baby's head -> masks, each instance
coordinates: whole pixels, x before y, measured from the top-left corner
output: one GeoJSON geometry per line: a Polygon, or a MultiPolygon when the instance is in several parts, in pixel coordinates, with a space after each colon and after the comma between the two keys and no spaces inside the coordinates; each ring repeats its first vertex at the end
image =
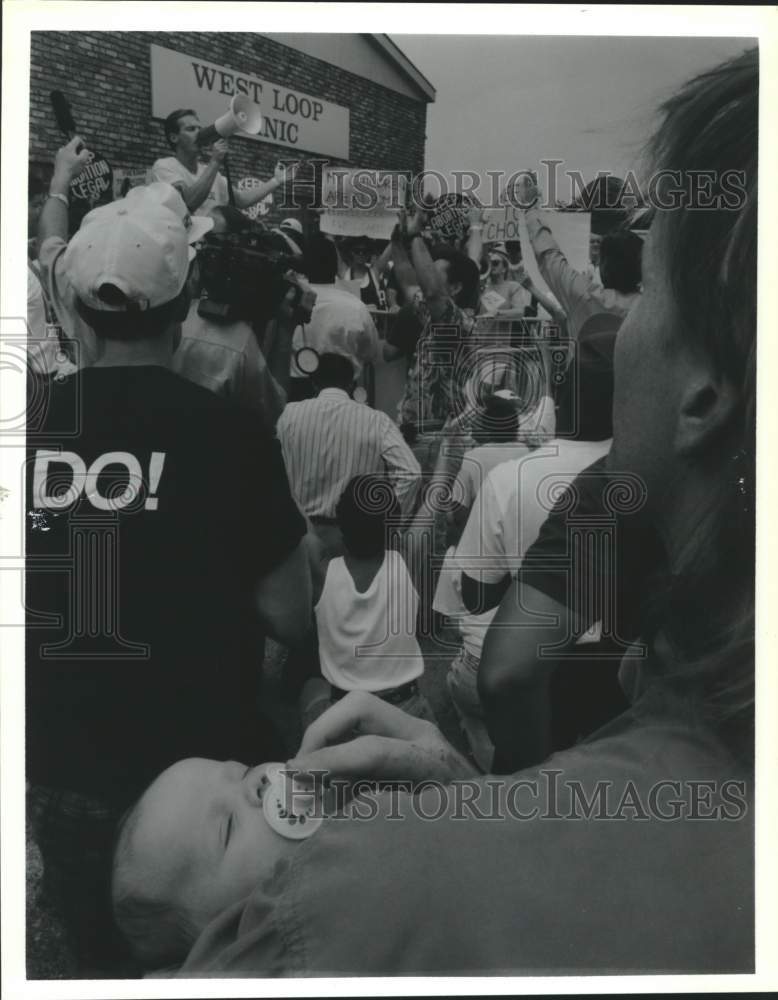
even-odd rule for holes
{"type": "Polygon", "coordinates": [[[194,758],[181,761],[167,769],[151,784],[120,826],[113,862],[112,897],[115,922],[136,957],[145,967],[157,967],[181,960],[205,926],[225,908],[249,895],[259,882],[271,875],[277,862],[295,849],[294,841],[285,839],[270,827],[263,812],[263,795],[268,787],[267,764],[251,768],[233,761],[223,762],[194,758]]]}

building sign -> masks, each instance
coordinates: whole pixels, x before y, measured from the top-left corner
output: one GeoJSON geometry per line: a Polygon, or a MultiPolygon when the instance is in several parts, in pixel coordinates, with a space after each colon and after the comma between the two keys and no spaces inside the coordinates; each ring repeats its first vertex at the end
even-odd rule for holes
{"type": "Polygon", "coordinates": [[[237,94],[243,94],[251,98],[260,108],[263,118],[261,132],[249,138],[302,151],[349,159],[349,109],[287,88],[280,84],[268,81],[152,44],[150,48],[151,72],[152,117],[162,119],[178,108],[193,108],[203,125],[209,124],[225,113],[232,97],[237,94]]]}

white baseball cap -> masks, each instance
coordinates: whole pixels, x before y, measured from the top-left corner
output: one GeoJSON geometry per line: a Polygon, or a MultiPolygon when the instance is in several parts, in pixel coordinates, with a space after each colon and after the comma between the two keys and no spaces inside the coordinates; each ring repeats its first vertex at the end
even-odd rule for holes
{"type": "Polygon", "coordinates": [[[179,193],[169,185],[154,184],[132,189],[125,198],[95,209],[86,215],[79,230],[70,241],[63,257],[63,265],[75,292],[85,305],[99,311],[126,311],[128,307],[146,310],[162,305],[176,298],[186,283],[190,259],[190,243],[213,225],[186,227],[187,210],[179,193]],[[122,292],[123,299],[120,303],[104,289],[106,285],[122,292]]]}
{"type": "Polygon", "coordinates": [[[280,228],[283,229],[288,229],[294,232],[299,236],[303,236],[303,229],[301,223],[295,218],[290,217],[281,221],[280,228]]]}
{"type": "Polygon", "coordinates": [[[190,244],[189,259],[194,260],[196,252],[192,245],[200,241],[214,226],[214,219],[209,216],[191,215],[179,190],[166,182],[153,182],[144,187],[140,186],[129,190],[125,200],[134,205],[140,198],[140,204],[146,204],[148,198],[152,197],[158,200],[161,205],[178,215],[186,229],[188,242],[190,244]]]}

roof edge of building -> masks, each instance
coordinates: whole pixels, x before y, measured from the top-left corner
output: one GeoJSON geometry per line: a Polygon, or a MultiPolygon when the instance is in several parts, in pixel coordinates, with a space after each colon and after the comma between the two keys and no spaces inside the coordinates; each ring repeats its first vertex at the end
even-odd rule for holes
{"type": "Polygon", "coordinates": [[[388,34],[369,33],[367,37],[382,50],[384,54],[388,57],[415,86],[419,90],[424,94],[428,102],[433,103],[436,99],[436,89],[408,58],[391,38],[388,34]]]}

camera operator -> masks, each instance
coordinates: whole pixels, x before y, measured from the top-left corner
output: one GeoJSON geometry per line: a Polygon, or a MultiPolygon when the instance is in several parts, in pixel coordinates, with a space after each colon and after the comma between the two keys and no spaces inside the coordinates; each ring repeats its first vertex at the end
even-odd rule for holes
{"type": "Polygon", "coordinates": [[[210,235],[198,258],[200,272],[199,285],[182,328],[182,338],[174,356],[173,370],[184,377],[236,402],[254,412],[259,412],[265,425],[272,429],[286,404],[294,329],[301,323],[308,323],[317,296],[299,271],[302,263],[289,256],[289,249],[282,237],[259,230],[248,221],[243,233],[210,235]]]}
{"type": "MultiPolygon", "coordinates": [[[[201,162],[202,148],[198,140],[202,127],[194,111],[187,109],[177,109],[167,116],[164,125],[166,139],[175,154],[156,160],[151,169],[151,180],[170,183],[179,190],[190,212],[201,215],[211,215],[217,206],[226,205],[230,202],[228,181],[219,171],[228,153],[228,142],[223,138],[213,143],[207,163],[201,162]]],[[[234,205],[241,210],[253,206],[293,177],[293,173],[277,163],[272,179],[249,190],[241,191],[233,188],[234,205]]]]}

